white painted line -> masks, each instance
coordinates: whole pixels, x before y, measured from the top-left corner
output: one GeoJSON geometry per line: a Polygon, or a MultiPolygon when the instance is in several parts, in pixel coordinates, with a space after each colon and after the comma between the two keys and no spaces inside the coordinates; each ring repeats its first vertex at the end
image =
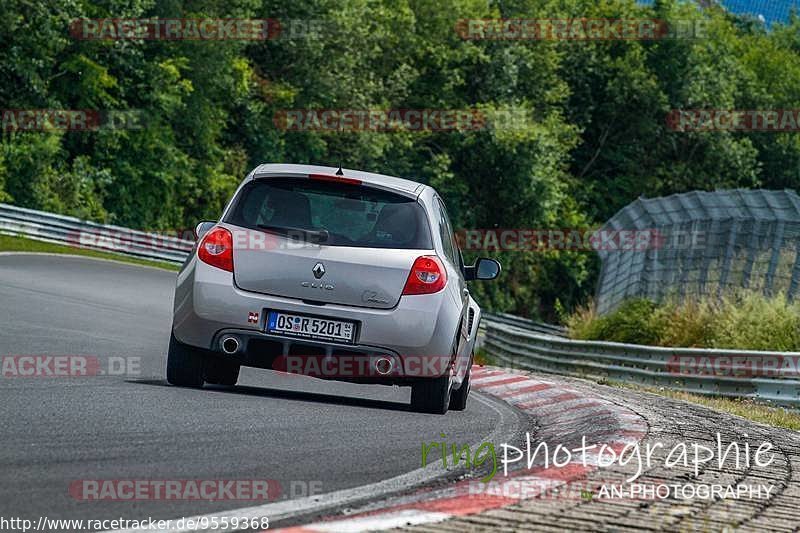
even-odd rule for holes
{"type": "MultiPolygon", "coordinates": [[[[502,381],[518,376],[515,375],[503,374],[489,376],[477,378],[472,380],[472,386],[478,386],[482,388],[493,382],[502,381]]],[[[519,377],[524,377],[523,375],[519,377]]]]}
{"type": "Polygon", "coordinates": [[[438,512],[430,512],[411,509],[389,513],[334,521],[329,523],[321,522],[301,526],[305,530],[333,533],[352,533],[368,531],[380,531],[414,525],[440,522],[452,518],[450,514],[438,512]]]}
{"type": "MultiPolygon", "coordinates": [[[[535,405],[524,409],[533,413],[538,412],[542,412],[542,410],[549,410],[548,413],[552,415],[563,416],[568,416],[571,421],[589,412],[596,411],[601,411],[608,408],[603,405],[598,405],[590,398],[577,398],[579,399],[565,400],[551,403],[543,402],[539,405],[535,405]],[[582,407],[573,411],[566,411],[567,408],[582,407]]],[[[540,398],[533,398],[534,401],[540,398]]],[[[549,398],[541,398],[544,400],[549,398]]],[[[519,402],[522,403],[529,403],[527,402],[519,402]]]]}
{"type": "MultiPolygon", "coordinates": [[[[487,384],[481,384],[477,387],[482,391],[492,395],[497,395],[503,393],[510,392],[514,390],[521,389],[537,384],[529,381],[518,381],[516,382],[503,384],[493,385],[491,383],[487,384]]],[[[548,391],[552,389],[544,389],[548,391]]],[[[507,398],[503,398],[503,400],[507,400],[507,398]]]]}
{"type": "MultiPolygon", "coordinates": [[[[173,528],[164,531],[171,533],[191,533],[199,531],[215,531],[212,527],[211,518],[215,517],[220,523],[225,516],[230,523],[232,518],[239,517],[239,524],[246,518],[252,519],[266,517],[273,523],[306,514],[316,514],[327,510],[346,506],[354,502],[379,499],[391,493],[410,490],[417,486],[446,474],[441,460],[424,467],[383,481],[366,485],[319,495],[212,513],[191,517],[196,524],[203,523],[209,524],[207,528],[178,528],[175,519],[173,528]]],[[[499,400],[491,400],[476,394],[471,397],[493,410],[498,418],[498,424],[491,434],[472,444],[471,448],[475,449],[483,442],[501,442],[517,432],[519,425],[518,414],[510,406],[499,400]],[[498,404],[505,406],[502,410],[498,404]]],[[[140,533],[151,531],[143,527],[138,529],[114,530],[114,533],[140,533]]]]}
{"type": "MultiPolygon", "coordinates": [[[[466,514],[472,514],[511,504],[515,501],[542,496],[545,492],[557,494],[559,489],[571,482],[558,476],[550,477],[545,474],[516,476],[482,485],[475,485],[475,480],[457,484],[453,487],[418,493],[409,497],[403,497],[390,502],[379,502],[376,507],[367,507],[354,517],[332,519],[290,529],[286,532],[336,532],[377,531],[427,523],[434,523],[462,513],[450,513],[453,498],[469,495],[470,500],[466,514]],[[415,505],[424,503],[424,509],[414,509],[415,505]]],[[[641,425],[635,423],[631,412],[625,408],[602,399],[592,398],[581,398],[546,402],[564,394],[581,395],[576,390],[556,388],[530,393],[505,395],[501,400],[513,405],[519,403],[521,398],[531,398],[541,401],[545,400],[548,415],[544,430],[540,435],[554,431],[558,433],[569,432],[571,427],[579,423],[590,422],[593,413],[630,428],[641,425]]],[[[519,381],[506,385],[492,385],[515,375],[493,375],[482,381],[490,385],[477,388],[480,392],[494,393],[523,388],[536,384],[536,380],[519,381]]],[[[628,429],[615,428],[609,435],[602,426],[597,428],[600,443],[620,445],[638,441],[646,434],[642,431],[638,437],[624,437],[620,434],[628,429]]],[[[573,460],[576,466],[593,470],[597,468],[597,453],[587,453],[587,464],[573,460]]],[[[585,472],[577,478],[584,478],[585,472]]]]}
{"type": "MultiPolygon", "coordinates": [[[[526,397],[532,400],[550,398],[564,394],[564,390],[556,387],[550,387],[550,388],[529,392],[522,392],[501,398],[502,400],[507,402],[512,400],[517,401],[517,399],[526,397]]],[[[486,387],[484,388],[479,388],[478,390],[491,394],[492,387],[486,387]]]]}

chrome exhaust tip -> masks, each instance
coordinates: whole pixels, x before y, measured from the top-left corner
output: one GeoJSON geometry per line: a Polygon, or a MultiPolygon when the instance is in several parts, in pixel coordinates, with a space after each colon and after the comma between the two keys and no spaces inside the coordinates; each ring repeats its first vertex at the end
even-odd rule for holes
{"type": "Polygon", "coordinates": [[[223,352],[228,355],[232,355],[238,352],[240,348],[240,342],[238,338],[234,336],[224,336],[221,340],[220,344],[223,352]]]}
{"type": "Polygon", "coordinates": [[[387,375],[392,371],[393,367],[393,363],[390,359],[383,357],[376,359],[375,365],[375,369],[378,374],[383,375],[387,375]]]}

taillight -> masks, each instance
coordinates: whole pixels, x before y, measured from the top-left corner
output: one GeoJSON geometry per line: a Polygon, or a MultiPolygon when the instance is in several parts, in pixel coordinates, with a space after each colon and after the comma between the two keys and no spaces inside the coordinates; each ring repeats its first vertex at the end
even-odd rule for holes
{"type": "Polygon", "coordinates": [[[233,240],[231,232],[225,228],[217,227],[208,232],[203,238],[198,249],[198,258],[202,261],[210,265],[229,272],[233,272],[233,240]]]}
{"type": "Polygon", "coordinates": [[[414,263],[402,293],[404,295],[432,294],[441,290],[445,287],[447,278],[445,269],[440,259],[435,256],[421,256],[416,259],[414,263]]]}

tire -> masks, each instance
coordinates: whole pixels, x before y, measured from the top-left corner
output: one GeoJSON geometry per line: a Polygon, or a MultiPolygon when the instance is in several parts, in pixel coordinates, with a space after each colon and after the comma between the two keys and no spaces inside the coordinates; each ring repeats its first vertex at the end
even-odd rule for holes
{"type": "Polygon", "coordinates": [[[450,375],[448,374],[438,378],[422,380],[412,384],[411,401],[411,406],[414,411],[436,414],[446,414],[450,401],[450,375]]]}
{"type": "Polygon", "coordinates": [[[471,368],[469,368],[466,373],[463,381],[459,389],[452,391],[450,396],[449,409],[456,411],[462,411],[466,409],[467,401],[470,390],[470,384],[471,368]]]}
{"type": "Polygon", "coordinates": [[[233,386],[237,384],[240,368],[240,364],[219,357],[211,357],[206,360],[206,367],[204,373],[205,381],[209,383],[226,386],[233,386]]]}
{"type": "Polygon", "coordinates": [[[205,355],[202,351],[179,342],[172,333],[170,339],[167,357],[167,381],[171,384],[184,387],[201,388],[204,383],[203,369],[204,365],[205,355]]]}

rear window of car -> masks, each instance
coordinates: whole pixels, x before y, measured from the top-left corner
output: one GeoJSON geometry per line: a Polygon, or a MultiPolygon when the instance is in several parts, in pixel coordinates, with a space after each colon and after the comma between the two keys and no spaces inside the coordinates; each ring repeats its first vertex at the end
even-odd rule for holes
{"type": "Polygon", "coordinates": [[[402,249],[429,249],[433,248],[430,231],[424,209],[415,199],[366,186],[313,180],[300,178],[272,178],[254,180],[243,187],[225,221],[241,227],[271,231],[275,228],[283,228],[327,232],[327,240],[321,243],[325,245],[402,249]]]}

